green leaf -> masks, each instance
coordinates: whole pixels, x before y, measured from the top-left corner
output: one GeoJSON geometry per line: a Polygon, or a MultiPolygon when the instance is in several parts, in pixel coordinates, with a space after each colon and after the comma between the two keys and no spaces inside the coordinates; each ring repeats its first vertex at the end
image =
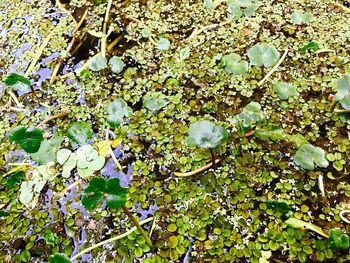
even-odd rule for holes
{"type": "Polygon", "coordinates": [[[305,54],[307,50],[317,51],[319,48],[318,44],[315,42],[309,42],[309,43],[300,49],[300,53],[303,55],[305,54]]]}
{"type": "Polygon", "coordinates": [[[266,203],[267,207],[268,208],[273,210],[277,212],[279,212],[283,215],[288,217],[292,215],[292,210],[289,206],[289,204],[285,201],[272,200],[268,200],[266,203]]]}
{"type": "Polygon", "coordinates": [[[33,160],[40,164],[46,164],[50,162],[52,162],[56,160],[56,154],[59,149],[61,144],[63,140],[63,136],[56,134],[53,137],[48,140],[46,138],[41,144],[38,152],[30,154],[33,160]]]}
{"type": "Polygon", "coordinates": [[[49,263],[71,263],[71,262],[67,255],[62,253],[56,253],[58,254],[51,255],[49,258],[49,263]]]}
{"type": "Polygon", "coordinates": [[[105,69],[107,66],[107,59],[101,55],[97,55],[93,57],[92,57],[89,63],[89,69],[93,71],[99,71],[105,69]]]}
{"type": "Polygon", "coordinates": [[[77,163],[77,159],[76,154],[67,149],[62,149],[57,152],[57,160],[60,165],[63,165],[62,177],[67,178],[69,178],[71,174],[71,171],[76,167],[77,163]]]}
{"type": "Polygon", "coordinates": [[[231,53],[233,54],[226,55],[222,57],[221,61],[220,66],[223,67],[226,72],[231,73],[235,75],[239,75],[247,73],[249,68],[249,65],[247,61],[241,60],[241,56],[235,53],[231,53]]]}
{"type": "Polygon", "coordinates": [[[114,73],[118,74],[122,72],[125,66],[125,64],[122,59],[122,58],[117,56],[113,56],[109,61],[110,66],[111,64],[111,69],[114,73]]]}
{"type": "Polygon", "coordinates": [[[287,136],[284,132],[284,130],[279,128],[280,129],[269,128],[271,129],[257,129],[254,134],[254,136],[262,140],[265,140],[270,139],[274,142],[276,142],[286,138],[287,136]]]}
{"type": "Polygon", "coordinates": [[[140,32],[143,38],[150,38],[152,33],[148,28],[145,28],[140,31],[142,32],[140,32]]]}
{"type": "Polygon", "coordinates": [[[4,210],[0,210],[0,217],[6,217],[10,215],[10,213],[8,211],[4,210]]]}
{"type": "Polygon", "coordinates": [[[343,108],[347,110],[350,110],[350,76],[349,74],[345,74],[343,77],[335,82],[336,86],[336,90],[337,92],[334,97],[334,101],[339,101],[343,108]]]}
{"type": "Polygon", "coordinates": [[[145,107],[151,111],[155,112],[166,106],[169,102],[164,94],[160,92],[148,92],[143,98],[143,104],[145,107]]]}
{"type": "Polygon", "coordinates": [[[92,129],[91,124],[86,122],[73,122],[68,126],[67,133],[68,138],[77,143],[80,145],[86,144],[88,141],[88,140],[92,138],[94,133],[92,129]]]}
{"type": "Polygon", "coordinates": [[[79,75],[80,77],[81,78],[85,80],[89,78],[91,76],[91,72],[87,69],[83,69],[80,73],[79,75]]]}
{"type": "Polygon", "coordinates": [[[294,135],[289,135],[287,136],[287,140],[294,143],[295,145],[296,143],[296,147],[299,148],[308,143],[308,141],[300,134],[292,134],[294,135]]]}
{"type": "Polygon", "coordinates": [[[190,57],[190,48],[187,46],[183,48],[179,51],[179,56],[180,60],[184,60],[190,57]]]}
{"type": "Polygon", "coordinates": [[[233,124],[240,128],[241,128],[246,131],[250,129],[254,125],[259,122],[261,122],[266,118],[261,110],[261,106],[259,103],[255,102],[250,102],[243,110],[241,113],[230,119],[233,124]]]}
{"type": "Polygon", "coordinates": [[[319,227],[315,225],[295,218],[289,218],[289,219],[284,222],[288,225],[288,226],[300,229],[305,229],[313,231],[319,234],[324,237],[328,238],[328,235],[319,227]]]}
{"type": "Polygon", "coordinates": [[[84,207],[90,210],[96,209],[102,202],[106,202],[106,205],[110,208],[119,208],[125,204],[128,191],[128,189],[120,187],[120,182],[118,178],[114,178],[107,180],[103,178],[95,177],[91,179],[91,180],[87,188],[83,191],[82,203],[84,207]]]}
{"type": "Polygon", "coordinates": [[[43,134],[42,130],[33,126],[32,126],[27,129],[23,126],[19,126],[10,132],[9,137],[10,141],[13,141],[19,144],[23,150],[24,150],[28,153],[34,153],[38,151],[43,140],[43,134]]]}
{"type": "Polygon", "coordinates": [[[6,184],[9,188],[13,188],[16,185],[20,183],[21,183],[25,176],[25,173],[22,171],[18,171],[20,172],[17,172],[13,174],[6,179],[6,184]]]}
{"type": "Polygon", "coordinates": [[[223,143],[227,140],[228,136],[227,130],[223,127],[215,125],[208,121],[198,121],[190,125],[189,131],[188,142],[190,146],[197,146],[205,148],[215,148],[219,145],[223,143]]]}
{"type": "Polygon", "coordinates": [[[124,117],[128,117],[132,112],[132,110],[123,99],[119,98],[109,103],[106,108],[106,111],[108,115],[107,118],[107,122],[112,128],[116,128],[120,126],[123,121],[124,117]]]}
{"type": "Polygon", "coordinates": [[[250,64],[253,65],[260,67],[260,66],[271,67],[275,65],[278,61],[280,55],[276,48],[272,46],[265,43],[261,44],[257,44],[252,47],[248,50],[247,54],[250,60],[250,64]]]}
{"type": "Polygon", "coordinates": [[[228,2],[227,0],[228,9],[227,7],[228,14],[228,18],[231,19],[236,19],[240,18],[243,14],[243,13],[240,6],[239,2],[235,0],[229,0],[228,2]]]}
{"type": "Polygon", "coordinates": [[[293,159],[295,164],[301,166],[303,169],[308,170],[314,170],[316,166],[324,168],[328,167],[329,163],[325,157],[326,153],[322,148],[316,147],[310,144],[305,144],[297,151],[293,159]]]}
{"type": "Polygon", "coordinates": [[[50,229],[46,229],[44,233],[44,238],[46,242],[46,244],[53,245],[55,245],[55,242],[57,238],[57,234],[55,233],[50,229]]]}
{"type": "Polygon", "coordinates": [[[299,96],[299,92],[298,92],[296,87],[292,85],[285,82],[279,82],[274,84],[274,90],[280,99],[285,100],[286,100],[290,97],[297,96],[299,96]]]}
{"type": "Polygon", "coordinates": [[[169,49],[171,44],[169,40],[166,38],[161,37],[158,42],[158,46],[157,46],[159,50],[164,50],[164,51],[169,49]]]}
{"type": "Polygon", "coordinates": [[[76,157],[77,161],[76,162],[78,170],[79,175],[83,178],[85,178],[92,175],[95,171],[102,169],[105,163],[105,159],[103,156],[99,155],[97,151],[90,145],[84,145],[77,149],[76,153],[76,157]]]}
{"type": "Polygon", "coordinates": [[[30,86],[31,84],[29,79],[24,76],[15,73],[11,73],[4,81],[6,85],[17,91],[25,92],[29,90],[30,90],[30,86]]]}
{"type": "Polygon", "coordinates": [[[349,237],[347,234],[343,233],[341,229],[337,228],[332,228],[329,233],[329,244],[330,248],[340,250],[348,250],[350,245],[349,241],[349,237]]]}
{"type": "Polygon", "coordinates": [[[311,13],[305,13],[301,11],[294,11],[292,15],[291,16],[291,21],[295,24],[300,25],[304,23],[304,24],[308,24],[312,21],[313,17],[311,13]]]}

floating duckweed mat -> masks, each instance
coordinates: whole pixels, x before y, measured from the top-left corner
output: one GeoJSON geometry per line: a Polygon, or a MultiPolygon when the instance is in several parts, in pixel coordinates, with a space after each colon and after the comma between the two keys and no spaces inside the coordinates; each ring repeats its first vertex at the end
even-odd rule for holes
{"type": "Polygon", "coordinates": [[[58,1],[9,0],[0,2],[0,153],[0,262],[212,262],[349,262],[350,156],[350,48],[350,1],[206,0],[202,1],[86,0],[58,1]]]}

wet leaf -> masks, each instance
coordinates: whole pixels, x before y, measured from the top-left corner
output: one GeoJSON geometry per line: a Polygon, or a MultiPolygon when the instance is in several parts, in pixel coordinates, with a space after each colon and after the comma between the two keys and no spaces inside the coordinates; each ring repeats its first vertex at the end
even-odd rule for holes
{"type": "Polygon", "coordinates": [[[291,21],[295,24],[300,25],[304,23],[305,24],[309,24],[313,18],[311,13],[305,13],[301,11],[294,11],[292,15],[291,16],[291,21]]]}
{"type": "Polygon", "coordinates": [[[155,112],[166,106],[169,102],[164,94],[160,92],[149,92],[144,96],[143,101],[144,106],[151,111],[155,112]]]}
{"type": "Polygon", "coordinates": [[[86,144],[88,141],[88,140],[92,138],[94,133],[92,129],[91,124],[86,122],[73,122],[68,126],[67,133],[68,138],[77,143],[80,145],[86,144]]]}
{"type": "Polygon", "coordinates": [[[294,163],[297,165],[301,166],[303,169],[308,170],[314,170],[316,165],[317,166],[322,168],[326,168],[329,164],[329,163],[325,157],[326,153],[322,148],[316,147],[310,144],[305,144],[297,151],[294,157],[294,163]]]}
{"type": "Polygon", "coordinates": [[[197,146],[205,148],[215,148],[226,141],[228,137],[227,131],[224,127],[218,126],[208,121],[198,121],[190,125],[189,130],[188,142],[190,146],[197,146]]]}
{"type": "Polygon", "coordinates": [[[24,76],[15,73],[11,73],[4,81],[6,85],[17,91],[24,92],[26,92],[30,90],[30,86],[31,84],[29,79],[24,76]]]}
{"type": "Polygon", "coordinates": [[[330,230],[329,235],[329,242],[330,248],[340,250],[348,250],[350,245],[349,240],[349,236],[342,231],[342,230],[338,228],[334,228],[330,230]]]}
{"type": "Polygon", "coordinates": [[[106,202],[106,205],[110,208],[119,208],[125,204],[128,191],[128,189],[120,187],[120,182],[118,178],[114,178],[107,180],[103,178],[97,177],[91,178],[91,180],[87,188],[83,191],[82,203],[84,207],[90,210],[96,209],[102,202],[106,202]]]}
{"type": "Polygon", "coordinates": [[[279,82],[274,84],[274,90],[279,98],[283,100],[287,100],[289,97],[298,96],[299,96],[299,93],[294,85],[289,84],[285,82],[279,82]]]}
{"type": "Polygon", "coordinates": [[[20,184],[24,178],[25,174],[23,171],[18,171],[20,172],[17,172],[13,174],[6,179],[6,182],[7,186],[11,188],[18,184],[20,184]]]}
{"type": "Polygon", "coordinates": [[[279,53],[276,49],[276,48],[272,46],[265,43],[261,44],[257,44],[252,47],[248,50],[247,54],[250,60],[250,64],[253,65],[260,67],[261,66],[270,67],[274,66],[277,62],[279,58],[279,53]]]}
{"type": "Polygon", "coordinates": [[[118,128],[121,124],[123,121],[124,117],[128,117],[132,112],[132,110],[123,99],[119,98],[109,103],[106,108],[106,111],[108,115],[107,118],[107,123],[113,128],[118,128]]]}
{"type": "Polygon", "coordinates": [[[10,132],[9,137],[10,141],[13,141],[19,144],[23,150],[24,150],[28,153],[34,153],[38,151],[40,147],[41,143],[44,139],[42,130],[33,126],[27,129],[23,126],[19,126],[10,132]]]}
{"type": "Polygon", "coordinates": [[[111,64],[111,69],[114,73],[118,74],[122,72],[125,66],[125,64],[122,59],[122,58],[117,56],[113,56],[109,61],[110,66],[111,64]]]}
{"type": "Polygon", "coordinates": [[[99,71],[104,69],[107,68],[107,59],[101,55],[97,55],[93,57],[92,57],[89,63],[89,69],[93,71],[99,71]]]}
{"type": "Polygon", "coordinates": [[[336,90],[337,92],[334,97],[334,101],[339,101],[343,108],[347,110],[350,110],[350,74],[345,74],[343,77],[335,82],[336,84],[336,90]]]}
{"type": "Polygon", "coordinates": [[[59,149],[61,144],[63,140],[63,136],[59,135],[60,134],[55,134],[52,138],[48,139],[49,140],[45,139],[41,144],[38,152],[30,154],[33,160],[40,164],[46,164],[50,162],[52,162],[56,160],[56,154],[59,149]]]}
{"type": "Polygon", "coordinates": [[[158,46],[157,46],[159,50],[164,50],[164,51],[169,49],[171,44],[169,40],[166,38],[161,37],[158,42],[158,46]]]}
{"type": "Polygon", "coordinates": [[[71,263],[71,262],[67,255],[62,253],[56,253],[58,254],[51,255],[49,258],[49,263],[71,263]]]}
{"type": "Polygon", "coordinates": [[[4,210],[0,210],[0,217],[6,217],[10,215],[10,213],[8,211],[4,210]]]}
{"type": "Polygon", "coordinates": [[[315,225],[295,218],[290,218],[284,222],[289,226],[296,228],[310,230],[315,232],[327,238],[328,238],[328,235],[319,227],[315,225]]]}
{"type": "Polygon", "coordinates": [[[247,73],[249,68],[249,65],[247,61],[241,60],[241,56],[235,53],[231,53],[233,54],[226,55],[222,57],[220,65],[226,72],[231,73],[235,75],[239,75],[247,73]]]}

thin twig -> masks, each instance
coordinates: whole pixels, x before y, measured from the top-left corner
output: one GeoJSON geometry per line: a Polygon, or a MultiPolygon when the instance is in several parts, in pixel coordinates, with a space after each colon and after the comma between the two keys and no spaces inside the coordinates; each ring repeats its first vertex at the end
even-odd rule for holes
{"type": "Polygon", "coordinates": [[[188,38],[187,40],[189,40],[193,38],[198,35],[207,30],[214,29],[214,28],[223,26],[231,22],[233,20],[231,19],[230,19],[226,21],[221,23],[217,23],[205,26],[202,27],[198,29],[197,26],[192,33],[188,38]]]}
{"type": "Polygon", "coordinates": [[[107,48],[107,52],[111,52],[113,50],[114,46],[118,44],[122,39],[124,36],[125,35],[121,35],[119,36],[112,41],[108,46],[107,48]]]}
{"type": "Polygon", "coordinates": [[[37,125],[37,127],[41,127],[42,126],[48,122],[55,119],[60,118],[62,118],[68,115],[68,113],[64,112],[66,113],[59,113],[52,116],[50,116],[37,125]]]}
{"type": "MultiPolygon", "coordinates": [[[[210,168],[210,166],[211,168],[213,164],[211,161],[210,163],[193,171],[184,173],[175,172],[173,173],[175,176],[182,177],[186,177],[194,175],[202,172],[210,168]]],[[[220,159],[216,159],[215,162],[216,165],[218,163],[222,160],[220,159]]]]}
{"type": "Polygon", "coordinates": [[[275,66],[271,69],[269,73],[258,83],[258,87],[259,86],[263,85],[270,76],[274,73],[284,60],[286,58],[288,51],[288,46],[285,50],[284,54],[282,56],[275,66]]]}
{"type": "MultiPolygon", "coordinates": [[[[91,251],[108,243],[118,240],[127,236],[133,232],[138,228],[136,227],[132,227],[131,229],[122,234],[111,238],[103,241],[92,246],[86,249],[85,249],[74,256],[70,259],[73,263],[73,261],[78,259],[79,258],[83,255],[91,251]]],[[[145,224],[153,220],[153,217],[150,217],[138,223],[141,225],[145,224]]]]}
{"type": "Polygon", "coordinates": [[[10,96],[17,106],[18,108],[22,108],[23,106],[19,101],[17,97],[12,90],[8,89],[7,88],[7,92],[10,96]]]}
{"type": "Polygon", "coordinates": [[[104,20],[103,25],[102,31],[101,46],[101,51],[102,57],[106,57],[107,43],[107,24],[109,19],[109,15],[112,3],[113,0],[108,0],[108,2],[107,6],[104,20]]]}

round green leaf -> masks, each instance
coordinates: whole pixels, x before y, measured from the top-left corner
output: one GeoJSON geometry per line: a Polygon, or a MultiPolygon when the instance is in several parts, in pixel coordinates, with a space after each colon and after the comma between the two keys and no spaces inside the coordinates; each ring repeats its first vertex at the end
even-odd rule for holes
{"type": "Polygon", "coordinates": [[[235,75],[239,75],[244,74],[248,72],[249,66],[247,61],[241,60],[241,58],[238,54],[234,53],[228,55],[226,55],[222,57],[221,62],[221,67],[223,67],[226,72],[231,73],[235,75]]]}
{"type": "Polygon", "coordinates": [[[296,87],[292,85],[285,82],[279,82],[275,84],[274,85],[274,90],[280,99],[285,100],[287,100],[289,97],[298,96],[299,94],[296,87]]]}
{"type": "Polygon", "coordinates": [[[68,126],[67,135],[71,140],[79,144],[80,145],[86,144],[87,143],[89,139],[91,139],[94,133],[90,124],[86,122],[73,122],[68,126]]]}
{"type": "Polygon", "coordinates": [[[97,55],[93,57],[92,57],[90,61],[89,66],[88,66],[90,70],[95,71],[99,71],[105,69],[107,66],[107,59],[101,55],[97,55]]]}
{"type": "Polygon", "coordinates": [[[248,50],[247,54],[250,60],[250,64],[253,65],[260,67],[261,66],[270,67],[274,66],[277,62],[279,58],[279,53],[276,49],[276,48],[272,46],[265,43],[261,44],[257,44],[252,47],[248,50]]]}
{"type": "Polygon", "coordinates": [[[123,121],[123,117],[128,117],[132,112],[132,110],[123,99],[119,98],[120,99],[116,99],[108,104],[106,108],[106,111],[108,115],[107,118],[107,122],[112,128],[116,128],[120,126],[123,121]]]}
{"type": "Polygon", "coordinates": [[[336,90],[337,92],[334,97],[334,101],[339,101],[343,108],[347,110],[350,110],[350,74],[345,74],[343,77],[335,82],[336,86],[336,90]]]}
{"type": "Polygon", "coordinates": [[[122,57],[114,56],[109,60],[109,64],[111,65],[111,69],[113,72],[118,74],[122,72],[125,66],[125,64],[121,58],[122,57]]]}
{"type": "Polygon", "coordinates": [[[340,250],[348,250],[350,245],[349,241],[349,237],[347,234],[343,233],[341,229],[337,228],[334,228],[330,230],[329,235],[329,240],[330,248],[340,250]]]}
{"type": "Polygon", "coordinates": [[[158,42],[158,49],[163,50],[167,50],[169,49],[171,44],[169,40],[166,38],[161,37],[158,42]]]}
{"type": "Polygon", "coordinates": [[[305,144],[297,151],[294,157],[294,163],[302,167],[303,169],[308,170],[314,170],[316,166],[320,167],[325,168],[329,165],[329,163],[325,157],[326,153],[323,149],[314,146],[310,144],[305,144]]]}

